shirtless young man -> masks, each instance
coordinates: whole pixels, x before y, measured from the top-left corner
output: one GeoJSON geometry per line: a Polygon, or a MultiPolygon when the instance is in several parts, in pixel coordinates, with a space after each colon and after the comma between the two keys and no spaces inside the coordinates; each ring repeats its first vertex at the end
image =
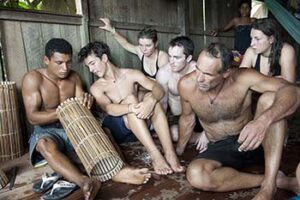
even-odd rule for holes
{"type": "MultiPolygon", "coordinates": [[[[181,113],[181,106],[180,97],[177,89],[177,85],[179,80],[182,76],[187,74],[195,70],[196,62],[192,60],[194,50],[194,46],[193,41],[189,38],[185,36],[181,36],[174,38],[170,41],[169,46],[168,52],[169,56],[169,63],[159,69],[156,79],[159,84],[164,88],[165,94],[162,100],[162,104],[166,113],[169,105],[172,116],[179,116],[181,113]]],[[[178,126],[179,125],[175,124],[170,127],[171,133],[173,141],[178,141],[178,126]]]]}
{"type": "MultiPolygon", "coordinates": [[[[82,190],[86,199],[92,199],[96,196],[101,184],[82,174],[71,161],[67,154],[69,152],[71,156],[74,150],[61,125],[56,114],[56,108],[67,99],[73,97],[78,97],[82,99],[82,103],[89,108],[92,105],[93,99],[91,95],[83,92],[82,83],[79,76],[76,72],[71,70],[72,46],[64,39],[55,38],[48,41],[46,45],[45,52],[44,61],[48,68],[42,68],[30,71],[24,76],[22,86],[22,93],[27,116],[30,123],[34,125],[34,132],[31,136],[30,141],[30,158],[33,165],[41,159],[45,158],[53,170],[68,180],[77,184],[82,190]]],[[[136,184],[141,184],[149,179],[150,175],[147,169],[136,169],[126,166],[112,179],[115,181],[136,184]]]]}
{"type": "Polygon", "coordinates": [[[177,148],[182,153],[195,123],[195,112],[204,129],[206,136],[210,142],[206,151],[199,154],[196,159],[189,164],[187,171],[187,178],[192,187],[208,191],[216,191],[220,192],[261,186],[260,190],[254,199],[272,199],[276,191],[276,187],[293,190],[295,192],[300,192],[295,178],[289,178],[278,172],[286,130],[283,118],[294,112],[300,103],[300,90],[296,86],[288,84],[285,80],[268,77],[251,69],[236,69],[230,68],[231,58],[231,52],[221,43],[212,43],[209,47],[201,52],[197,61],[197,69],[193,72],[184,76],[179,82],[178,88],[182,103],[182,113],[179,122],[180,139],[177,148]],[[251,156],[254,158],[258,156],[259,147],[262,143],[265,159],[265,175],[245,173],[237,170],[247,164],[251,156]],[[251,95],[252,91],[263,93],[262,98],[269,98],[268,104],[259,104],[254,120],[251,111],[251,95]]]}
{"type": "Polygon", "coordinates": [[[164,94],[162,87],[154,81],[148,78],[139,71],[130,69],[122,69],[115,66],[111,61],[111,57],[109,48],[105,43],[99,42],[92,42],[83,47],[79,53],[80,60],[84,62],[91,72],[100,77],[91,87],[91,92],[102,109],[109,115],[104,120],[103,124],[104,128],[108,124],[113,125],[110,129],[113,135],[119,143],[126,142],[128,137],[133,133],[144,146],[150,155],[155,172],[162,175],[169,174],[173,172],[181,172],[185,169],[179,163],[173,147],[166,117],[160,104],[158,103],[164,94]],[[146,119],[151,119],[154,128],[161,142],[165,156],[164,158],[152,139],[148,128],[146,124],[146,119]],[[140,85],[149,91],[145,96],[143,101],[138,101],[136,93],[136,84],[140,85]]]}

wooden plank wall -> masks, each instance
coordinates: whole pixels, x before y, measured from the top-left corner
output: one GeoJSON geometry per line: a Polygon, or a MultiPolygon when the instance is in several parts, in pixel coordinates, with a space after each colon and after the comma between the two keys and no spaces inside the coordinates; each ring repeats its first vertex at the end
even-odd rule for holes
{"type": "Polygon", "coordinates": [[[174,37],[183,34],[189,34],[195,44],[195,52],[194,57],[196,59],[201,49],[207,44],[212,41],[220,41],[226,43],[229,47],[233,46],[233,32],[229,33],[221,34],[220,37],[211,37],[205,33],[209,30],[222,26],[228,22],[231,18],[237,14],[237,6],[238,0],[215,0],[205,1],[206,13],[206,30],[204,30],[203,15],[203,0],[191,0],[187,1],[183,0],[155,0],[151,1],[131,0],[126,1],[118,0],[103,0],[99,1],[87,0],[83,0],[83,10],[84,16],[78,19],[69,16],[33,14],[26,12],[16,14],[20,16],[15,18],[15,13],[5,14],[0,14],[2,35],[1,40],[3,45],[6,61],[7,70],[9,79],[16,81],[19,88],[23,76],[28,70],[43,66],[42,58],[44,53],[44,45],[51,37],[64,37],[73,45],[74,51],[74,69],[80,73],[84,79],[85,83],[89,84],[91,79],[88,71],[76,63],[76,55],[79,49],[89,41],[102,40],[106,42],[111,48],[112,53],[115,63],[120,66],[140,69],[141,65],[137,57],[124,50],[113,38],[109,33],[98,28],[101,24],[99,18],[102,17],[109,17],[113,22],[118,31],[128,38],[130,42],[137,44],[137,35],[140,30],[146,26],[151,26],[158,30],[159,44],[159,48],[167,51],[169,41],[174,37]],[[89,31],[86,30],[85,25],[88,21],[89,31]],[[86,36],[89,32],[90,39],[86,36]],[[187,5],[187,9],[183,8],[187,5]]]}
{"type": "Polygon", "coordinates": [[[180,34],[181,30],[178,24],[178,12],[177,1],[171,0],[154,0],[150,1],[134,0],[129,0],[125,1],[119,0],[107,0],[97,1],[89,0],[90,21],[89,25],[90,31],[90,37],[92,41],[97,40],[101,40],[105,42],[110,46],[114,62],[121,67],[135,68],[140,69],[141,65],[137,57],[123,49],[113,38],[110,33],[98,28],[101,24],[99,18],[104,17],[110,18],[117,30],[126,37],[132,44],[137,44],[137,35],[140,30],[147,26],[150,26],[154,28],[158,31],[159,43],[159,48],[165,50],[167,49],[170,39],[180,34]]]}
{"type": "MultiPolygon", "coordinates": [[[[97,1],[89,0],[90,24],[89,22],[90,36],[91,40],[101,40],[105,42],[110,46],[115,63],[121,67],[127,67],[140,69],[141,64],[137,57],[128,52],[121,47],[108,32],[98,28],[99,25],[102,25],[99,19],[101,17],[109,17],[118,31],[126,37],[132,43],[137,44],[137,35],[140,30],[146,26],[151,26],[158,30],[159,44],[159,48],[167,51],[169,41],[174,37],[179,35],[186,34],[192,38],[195,44],[195,48],[194,59],[196,59],[201,49],[209,43],[213,41],[218,41],[223,42],[233,48],[233,32],[220,34],[220,37],[212,37],[206,34],[209,32],[204,30],[203,15],[203,0],[176,0],[154,0],[150,1],[132,0],[125,1],[119,0],[107,0],[97,1]],[[187,9],[183,8],[187,5],[187,9]]],[[[213,28],[220,27],[226,24],[232,17],[237,16],[237,5],[239,0],[206,0],[206,30],[212,30],[213,28]]]]}
{"type": "Polygon", "coordinates": [[[81,47],[86,44],[88,40],[84,33],[82,22],[82,17],[76,17],[75,22],[70,22],[70,16],[61,16],[53,21],[49,21],[49,17],[55,16],[51,14],[43,15],[45,14],[37,14],[32,16],[32,14],[28,12],[17,12],[9,11],[0,15],[1,22],[1,41],[3,48],[8,78],[11,81],[16,81],[18,88],[20,88],[23,75],[30,70],[42,67],[44,67],[43,58],[45,45],[49,39],[56,37],[64,38],[72,44],[73,48],[73,63],[72,68],[80,73],[85,83],[89,83],[90,76],[88,70],[82,67],[82,65],[77,62],[77,54],[81,47]],[[12,15],[16,16],[12,19],[7,19],[12,15]]]}
{"type": "Polygon", "coordinates": [[[213,37],[209,35],[210,31],[216,28],[220,28],[226,25],[233,17],[238,16],[238,11],[237,9],[239,0],[205,0],[205,4],[203,0],[190,0],[189,10],[190,28],[190,36],[193,40],[196,46],[195,51],[195,55],[199,55],[199,53],[203,47],[207,46],[210,42],[221,42],[225,44],[230,48],[233,48],[234,40],[234,35],[233,31],[225,33],[220,33],[217,37],[213,37]],[[203,5],[205,8],[205,12],[203,15],[203,5]]]}

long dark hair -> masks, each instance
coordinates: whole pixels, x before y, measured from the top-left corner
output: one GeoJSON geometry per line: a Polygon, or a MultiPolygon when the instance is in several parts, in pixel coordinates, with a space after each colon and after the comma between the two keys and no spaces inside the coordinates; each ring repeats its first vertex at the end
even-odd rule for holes
{"type": "Polygon", "coordinates": [[[281,35],[281,29],[277,22],[275,20],[267,18],[263,19],[259,19],[254,22],[251,28],[262,31],[265,35],[274,37],[274,41],[272,45],[271,50],[269,57],[270,69],[271,74],[273,74],[277,71],[280,70],[279,60],[281,55],[281,51],[282,49],[283,43],[281,35]]]}

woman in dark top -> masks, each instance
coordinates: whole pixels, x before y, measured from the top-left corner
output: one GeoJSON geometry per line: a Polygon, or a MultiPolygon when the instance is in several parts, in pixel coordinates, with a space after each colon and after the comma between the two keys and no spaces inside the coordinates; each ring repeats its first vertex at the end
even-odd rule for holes
{"type": "Polygon", "coordinates": [[[250,45],[251,40],[250,36],[251,26],[253,21],[254,20],[250,18],[251,5],[251,1],[249,0],[241,0],[239,4],[239,12],[240,16],[238,17],[233,18],[227,25],[221,28],[211,31],[211,35],[213,36],[217,36],[219,32],[226,32],[234,28],[235,29],[234,50],[238,51],[240,54],[244,54],[247,49],[250,45]]]}
{"type": "Polygon", "coordinates": [[[98,27],[105,30],[111,32],[113,36],[116,40],[123,48],[132,53],[136,54],[142,63],[142,67],[141,71],[147,76],[154,79],[159,68],[168,63],[168,54],[165,52],[158,49],[158,43],[157,34],[156,30],[147,28],[140,31],[138,35],[138,45],[130,44],[127,39],[118,32],[112,26],[110,20],[106,18],[99,18],[104,24],[104,26],[98,27]]]}
{"type": "Polygon", "coordinates": [[[242,62],[240,66],[241,67],[253,68],[265,75],[279,77],[293,83],[295,82],[296,74],[295,70],[296,66],[296,59],[295,52],[294,48],[290,45],[282,41],[280,28],[278,24],[275,20],[271,19],[260,19],[253,23],[251,33],[251,46],[249,47],[244,55],[242,62]]]}

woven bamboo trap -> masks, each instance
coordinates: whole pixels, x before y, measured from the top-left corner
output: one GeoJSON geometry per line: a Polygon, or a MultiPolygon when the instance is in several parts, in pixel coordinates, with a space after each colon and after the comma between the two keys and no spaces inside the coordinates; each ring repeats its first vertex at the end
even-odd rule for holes
{"type": "Polygon", "coordinates": [[[62,103],[56,110],[58,116],[78,156],[85,168],[90,177],[96,178],[102,182],[110,179],[114,176],[120,171],[124,164],[108,137],[100,126],[97,121],[88,109],[81,104],[78,98],[71,98],[62,103]]]}
{"type": "Polygon", "coordinates": [[[19,110],[17,98],[16,82],[0,82],[0,161],[11,160],[21,156],[24,148],[22,144],[21,126],[20,121],[19,114],[19,110]]]}
{"type": "Polygon", "coordinates": [[[5,173],[0,169],[0,189],[4,188],[8,183],[9,181],[5,173]]]}

